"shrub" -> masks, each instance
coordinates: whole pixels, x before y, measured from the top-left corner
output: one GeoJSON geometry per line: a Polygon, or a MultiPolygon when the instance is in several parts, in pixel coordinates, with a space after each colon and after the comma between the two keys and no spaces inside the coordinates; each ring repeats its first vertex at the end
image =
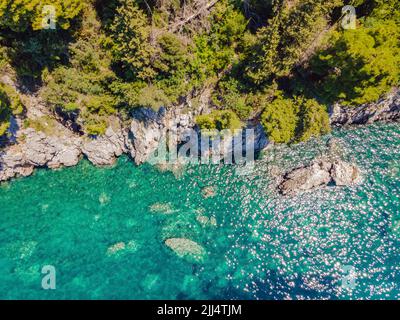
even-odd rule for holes
{"type": "Polygon", "coordinates": [[[243,126],[242,125],[239,119],[235,113],[229,110],[215,110],[209,114],[197,116],[195,120],[196,124],[203,130],[214,130],[216,129],[220,131],[226,129],[232,130],[239,129],[243,126]]]}
{"type": "Polygon", "coordinates": [[[312,99],[308,100],[303,98],[300,105],[300,121],[299,136],[297,137],[297,141],[306,141],[313,137],[318,137],[327,134],[331,131],[330,127],[329,116],[325,107],[319,104],[316,100],[312,99]]]}
{"type": "Polygon", "coordinates": [[[239,91],[241,86],[238,80],[231,78],[219,82],[217,91],[214,94],[213,99],[213,103],[218,107],[224,109],[231,110],[237,114],[240,119],[247,119],[250,115],[252,110],[252,106],[247,103],[247,95],[239,91]]]}
{"type": "Polygon", "coordinates": [[[261,122],[269,138],[273,141],[277,143],[287,143],[292,142],[295,137],[298,120],[298,114],[299,110],[297,105],[294,100],[280,97],[275,100],[267,105],[261,117],[261,122]]]}
{"type": "Polygon", "coordinates": [[[326,108],[313,99],[307,99],[303,97],[286,98],[279,95],[275,100],[267,104],[261,118],[261,122],[269,137],[273,141],[277,143],[290,143],[294,142],[305,141],[313,137],[317,137],[330,132],[330,128],[329,117],[326,108]]]}
{"type": "Polygon", "coordinates": [[[10,119],[11,115],[19,115],[24,111],[24,107],[17,93],[12,87],[0,83],[0,136],[4,135],[7,131],[9,127],[10,123],[10,119]]]}

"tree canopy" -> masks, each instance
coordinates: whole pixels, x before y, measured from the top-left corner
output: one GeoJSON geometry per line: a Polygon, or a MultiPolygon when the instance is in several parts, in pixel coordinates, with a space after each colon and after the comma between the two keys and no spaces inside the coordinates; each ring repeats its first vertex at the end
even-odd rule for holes
{"type": "MultiPolygon", "coordinates": [[[[210,112],[197,118],[199,126],[205,128],[238,128],[248,120],[260,119],[271,139],[277,142],[298,142],[329,132],[328,106],[335,102],[353,105],[374,101],[399,84],[400,65],[399,50],[400,2],[395,0],[247,0],[162,0],[55,0],[50,3],[37,0],[0,0],[0,68],[8,63],[15,71],[19,80],[32,83],[51,110],[69,117],[82,132],[93,135],[103,135],[113,116],[128,117],[134,108],[143,107],[158,109],[162,107],[173,108],[183,102],[196,109],[203,93],[209,93],[201,102],[210,112]],[[349,4],[357,7],[357,22],[356,30],[343,30],[340,26],[342,7],[349,4]],[[56,11],[56,30],[42,29],[42,22],[48,12],[43,11],[46,5],[53,5],[56,11]]],[[[3,133],[10,115],[15,112],[9,90],[2,93],[1,116],[3,133]]]]}

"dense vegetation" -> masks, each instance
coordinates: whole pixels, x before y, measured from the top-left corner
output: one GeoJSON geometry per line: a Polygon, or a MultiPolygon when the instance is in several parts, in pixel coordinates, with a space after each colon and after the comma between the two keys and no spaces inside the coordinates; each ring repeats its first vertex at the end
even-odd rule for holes
{"type": "Polygon", "coordinates": [[[0,83],[0,136],[5,134],[10,124],[9,119],[12,114],[18,115],[24,112],[24,108],[15,90],[9,86],[0,83]]]}
{"type": "MultiPolygon", "coordinates": [[[[328,106],[334,102],[354,105],[374,101],[400,83],[400,6],[398,0],[332,0],[208,0],[86,0],[50,1],[56,8],[56,29],[42,28],[47,22],[46,1],[32,0],[0,0],[0,69],[5,61],[13,67],[21,81],[33,83],[50,109],[74,120],[86,134],[102,135],[109,124],[111,115],[127,116],[134,107],[149,107],[155,109],[165,106],[172,108],[189,99],[195,100],[203,92],[210,91],[209,103],[210,114],[197,117],[197,123],[204,129],[236,129],[249,119],[259,118],[271,139],[279,143],[299,142],[329,132],[328,106]],[[341,9],[346,4],[356,5],[358,16],[357,30],[345,30],[340,27],[341,9]]],[[[0,90],[0,135],[6,131],[10,114],[20,112],[10,96],[12,92],[2,86],[0,90]]]]}

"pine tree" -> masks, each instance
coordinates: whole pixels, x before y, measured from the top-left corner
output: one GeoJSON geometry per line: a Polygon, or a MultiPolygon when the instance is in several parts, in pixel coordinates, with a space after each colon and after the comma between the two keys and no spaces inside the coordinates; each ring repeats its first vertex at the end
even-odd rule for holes
{"type": "Polygon", "coordinates": [[[265,83],[276,77],[288,76],[295,65],[299,60],[304,52],[308,49],[315,38],[327,26],[328,22],[327,18],[332,9],[343,4],[341,0],[330,1],[318,0],[306,0],[299,2],[295,2],[284,0],[275,0],[273,3],[273,16],[270,20],[267,27],[260,29],[257,34],[258,38],[258,42],[246,70],[248,78],[254,83],[258,85],[265,83]]]}
{"type": "Polygon", "coordinates": [[[120,5],[116,11],[114,20],[110,26],[111,38],[109,43],[115,62],[120,64],[125,76],[129,79],[136,79],[147,80],[152,79],[157,75],[151,64],[151,59],[154,54],[154,48],[150,42],[151,28],[147,16],[138,6],[136,0],[120,0],[120,5]]]}

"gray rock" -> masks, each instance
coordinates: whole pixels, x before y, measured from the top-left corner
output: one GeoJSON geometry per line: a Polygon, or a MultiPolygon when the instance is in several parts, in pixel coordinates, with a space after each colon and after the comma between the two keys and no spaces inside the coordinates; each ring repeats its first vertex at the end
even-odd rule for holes
{"type": "Polygon", "coordinates": [[[72,166],[77,164],[79,160],[81,152],[80,149],[80,143],[79,138],[72,135],[67,137],[47,136],[41,132],[37,132],[31,128],[24,131],[25,136],[25,140],[21,147],[26,162],[36,167],[47,166],[50,168],[58,168],[62,166],[72,166]]]}
{"type": "Polygon", "coordinates": [[[360,182],[361,178],[360,170],[357,166],[341,161],[335,161],[332,166],[331,172],[331,176],[333,180],[337,186],[348,186],[356,184],[360,182]]]}
{"type": "Polygon", "coordinates": [[[178,144],[186,140],[187,134],[187,130],[195,126],[194,120],[195,112],[183,112],[185,105],[181,105],[169,110],[162,108],[157,112],[147,108],[140,108],[134,112],[134,118],[131,123],[130,128],[129,140],[126,144],[129,151],[136,164],[140,164],[150,160],[155,156],[157,150],[161,150],[162,145],[160,143],[166,144],[167,134],[170,141],[174,141],[178,144]]]}
{"type": "Polygon", "coordinates": [[[285,175],[284,180],[279,187],[281,193],[286,195],[296,193],[301,191],[305,191],[314,189],[318,187],[327,185],[331,180],[330,172],[331,164],[323,162],[313,163],[313,164],[309,166],[296,169],[289,173],[285,175]]]}
{"type": "Polygon", "coordinates": [[[85,138],[82,144],[82,150],[83,154],[87,157],[89,161],[98,166],[111,165],[115,163],[117,157],[123,154],[127,150],[125,144],[125,136],[124,131],[121,126],[115,129],[109,127],[104,135],[94,138],[85,138]]]}
{"type": "Polygon", "coordinates": [[[143,122],[139,120],[134,119],[131,124],[130,130],[133,136],[132,143],[135,152],[134,157],[135,163],[138,164],[144,163],[157,149],[164,133],[164,127],[155,121],[150,121],[143,122]]]}
{"type": "Polygon", "coordinates": [[[61,165],[62,166],[69,167],[77,165],[80,159],[81,153],[79,146],[80,145],[72,145],[74,146],[69,146],[60,151],[57,152],[52,160],[47,163],[48,168],[56,168],[60,166],[61,165]]]}
{"type": "Polygon", "coordinates": [[[6,151],[0,152],[0,181],[5,181],[17,176],[28,176],[32,174],[34,166],[26,163],[24,156],[19,147],[20,146],[13,146],[6,151]]]}
{"type": "Polygon", "coordinates": [[[388,95],[375,103],[366,104],[356,107],[343,106],[339,104],[336,104],[332,107],[330,119],[332,125],[337,126],[361,124],[367,124],[379,121],[383,121],[387,122],[394,121],[399,121],[400,117],[400,89],[395,89],[388,95]]]}
{"type": "Polygon", "coordinates": [[[71,134],[64,136],[46,136],[44,133],[35,131],[34,129],[29,128],[20,131],[19,136],[23,135],[25,139],[20,139],[19,143],[11,146],[5,149],[0,157],[0,181],[4,181],[14,177],[31,175],[34,167],[41,167],[58,168],[62,166],[71,166],[76,165],[79,161],[81,153],[80,146],[80,139],[71,134]]]}
{"type": "Polygon", "coordinates": [[[326,186],[332,181],[337,186],[350,186],[361,182],[361,176],[359,168],[355,164],[350,164],[341,160],[336,160],[332,161],[327,159],[323,159],[313,162],[311,165],[298,168],[284,175],[283,180],[278,187],[280,192],[285,195],[292,195],[300,192],[307,191],[326,186]]]}

